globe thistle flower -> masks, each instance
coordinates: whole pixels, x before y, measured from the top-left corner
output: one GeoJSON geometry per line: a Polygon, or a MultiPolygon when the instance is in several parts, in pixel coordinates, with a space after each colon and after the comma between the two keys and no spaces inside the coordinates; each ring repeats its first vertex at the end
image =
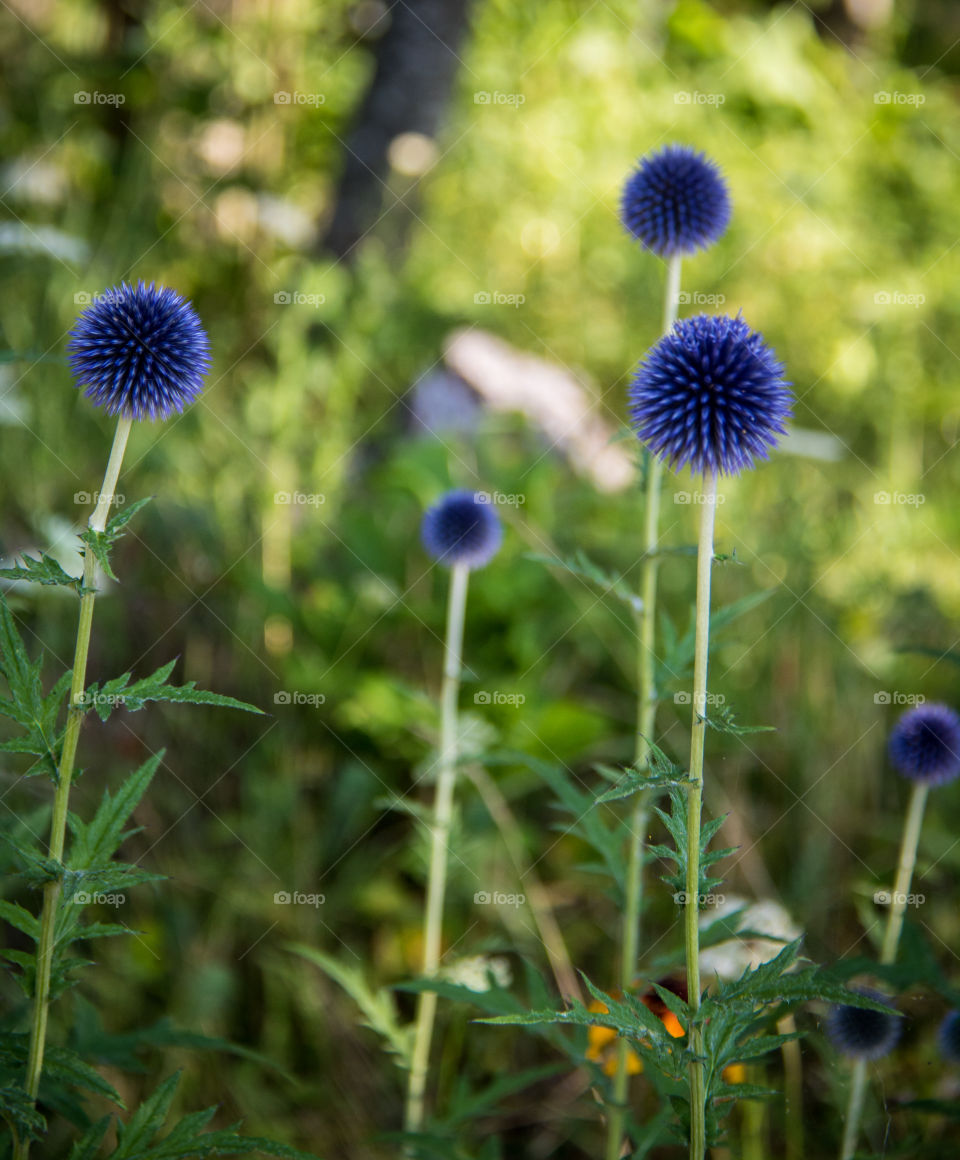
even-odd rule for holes
{"type": "Polygon", "coordinates": [[[886,1005],[892,1009],[889,1013],[843,1004],[835,1005],[827,1016],[825,1027],[828,1037],[839,1052],[854,1059],[866,1061],[878,1060],[890,1053],[899,1041],[902,1031],[902,1018],[894,1013],[892,1001],[880,992],[866,988],[857,988],[857,993],[886,1005]]]}
{"type": "Polygon", "coordinates": [[[724,233],[730,220],[731,206],[727,185],[717,165],[693,149],[680,145],[670,145],[643,158],[625,184],[621,201],[621,218],[626,229],[651,251],[664,258],[690,254],[708,247],[724,233]]]}
{"type": "Polygon", "coordinates": [[[960,1010],[954,1009],[948,1013],[941,1023],[938,1033],[938,1046],[943,1057],[950,1063],[960,1064],[960,1010]]]}
{"type": "Polygon", "coordinates": [[[946,783],[960,775],[960,716],[945,704],[925,703],[907,710],[899,719],[890,734],[888,746],[891,763],[904,777],[933,786],[946,783]]]}
{"type": "Polygon", "coordinates": [[[448,566],[464,565],[471,569],[481,567],[488,563],[500,546],[502,538],[502,527],[497,513],[484,494],[463,490],[453,490],[442,497],[438,503],[426,511],[422,521],[421,534],[425,550],[438,561],[448,566]]]}
{"type": "Polygon", "coordinates": [[[680,321],[649,350],[629,389],[630,411],[636,433],[654,453],[677,469],[687,466],[696,474],[735,474],[754,465],[754,459],[765,459],[784,431],[784,423],[791,415],[792,393],[782,377],[783,368],[760,334],[751,331],[741,317],[700,315],[680,321]]]}
{"type": "Polygon", "coordinates": [[[70,366],[79,386],[86,387],[86,396],[109,413],[135,419],[161,419],[181,410],[201,393],[204,376],[210,369],[209,342],[193,306],[173,290],[141,282],[134,287],[126,283],[102,293],[78,318],[68,345],[70,366]]]}

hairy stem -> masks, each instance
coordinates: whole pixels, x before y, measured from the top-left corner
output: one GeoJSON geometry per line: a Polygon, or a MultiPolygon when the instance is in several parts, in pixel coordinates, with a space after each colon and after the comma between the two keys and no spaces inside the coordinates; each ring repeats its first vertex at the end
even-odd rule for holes
{"type": "MultiPolygon", "coordinates": [[[[659,518],[664,466],[652,455],[649,460],[645,498],[644,554],[641,587],[641,605],[636,617],[638,645],[637,668],[637,713],[634,765],[639,770],[646,768],[649,760],[648,738],[653,735],[658,699],[655,678],[655,643],[657,588],[659,561],[659,518]]],[[[643,859],[649,816],[649,796],[643,791],[635,796],[629,825],[630,833],[625,899],[621,940],[620,984],[624,993],[632,986],[639,950],[643,895],[643,859]]],[[[617,1066],[613,1083],[613,1106],[608,1120],[606,1160],[617,1160],[621,1153],[629,1079],[627,1063],[630,1048],[626,1038],[617,1041],[617,1066]]],[[[668,333],[676,322],[682,258],[678,255],[668,260],[663,307],[663,333],[668,333]]]]}
{"type": "MultiPolygon", "coordinates": [[[[703,765],[706,725],[711,575],[713,556],[717,482],[716,473],[707,473],[699,498],[701,503],[697,570],[695,651],[691,746],[689,773],[687,829],[687,867],[684,924],[688,1003],[695,1014],[700,1007],[699,930],[700,840],[703,781],[703,765]]],[[[706,1146],[705,1119],[705,1085],[702,1034],[698,1025],[692,1021],[689,1033],[689,1047],[694,1057],[689,1066],[690,1113],[691,1119],[689,1160],[702,1160],[706,1146]]]]}
{"type": "MultiPolygon", "coordinates": [[[[71,683],[67,722],[57,774],[48,856],[55,863],[61,863],[64,849],[70,790],[80,730],[85,710],[83,698],[95,600],[96,558],[88,546],[84,552],[83,585],[71,683]]],[[[36,1101],[42,1073],[50,998],[51,975],[56,936],[56,921],[61,888],[59,877],[45,884],[38,942],[30,1040],[26,1077],[26,1090],[31,1101],[36,1101]]],[[[130,417],[121,417],[118,422],[106,471],[95,509],[88,522],[89,529],[99,532],[104,530],[113,499],[132,422],[130,417]]],[[[30,1144],[29,1140],[21,1140],[16,1147],[15,1160],[27,1160],[30,1144]]]]}
{"type": "MultiPolygon", "coordinates": [[[[896,960],[908,896],[911,887],[929,787],[926,783],[915,781],[902,835],[896,878],[881,949],[880,961],[881,965],[892,965],[896,960]]],[[[855,1153],[866,1088],[866,1061],[858,1059],[853,1068],[840,1160],[849,1160],[855,1153]]]]}
{"type": "MultiPolygon", "coordinates": [[[[423,977],[434,977],[439,966],[442,936],[442,922],[457,759],[457,708],[462,662],[462,649],[469,568],[458,563],[452,568],[448,608],[441,703],[441,736],[433,819],[431,829],[431,850],[424,929],[423,977]]],[[[418,1000],[414,1044],[408,1081],[404,1129],[410,1133],[420,1130],[424,1122],[426,1084],[437,997],[436,992],[422,991],[418,1000]]]]}

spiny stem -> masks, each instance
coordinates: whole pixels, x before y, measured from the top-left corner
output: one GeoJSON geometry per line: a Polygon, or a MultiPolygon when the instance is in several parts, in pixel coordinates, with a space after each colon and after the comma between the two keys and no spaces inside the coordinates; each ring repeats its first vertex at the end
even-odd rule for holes
{"type": "MultiPolygon", "coordinates": [[[[457,564],[452,567],[447,620],[441,704],[441,734],[432,833],[424,932],[423,977],[434,977],[439,966],[442,934],[442,921],[457,758],[457,708],[462,662],[462,648],[469,569],[466,565],[457,564]]],[[[405,1116],[405,1131],[418,1132],[424,1123],[425,1094],[433,1027],[437,1003],[436,992],[424,991],[419,994],[414,1042],[409,1075],[405,1116]]]]}
{"type": "MultiPolygon", "coordinates": [[[[92,549],[85,547],[81,601],[65,734],[58,770],[51,825],[48,859],[55,863],[61,863],[64,849],[70,790],[80,730],[85,710],[83,698],[95,599],[96,559],[92,549]]],[[[38,942],[30,1040],[26,1077],[26,1091],[31,1101],[36,1102],[42,1073],[50,998],[51,973],[56,937],[56,921],[61,888],[59,877],[45,884],[38,942]]],[[[108,463],[97,504],[88,524],[91,530],[101,532],[105,529],[133,419],[122,416],[118,422],[108,463]]],[[[17,1144],[14,1160],[27,1160],[31,1141],[24,1139],[17,1144]]]]}
{"type": "MultiPolygon", "coordinates": [[[[694,1016],[700,1005],[699,930],[700,843],[704,752],[706,725],[711,576],[717,491],[716,473],[706,473],[702,487],[697,571],[695,656],[691,745],[689,772],[687,831],[687,868],[684,924],[688,1003],[694,1016]]],[[[705,1090],[702,1033],[696,1022],[690,1022],[689,1047],[694,1057],[689,1066],[691,1132],[689,1160],[702,1160],[706,1147],[705,1114],[705,1090]]]]}
{"type": "MultiPolygon", "coordinates": [[[[645,503],[644,553],[641,587],[641,607],[636,617],[638,642],[637,671],[637,714],[634,763],[637,770],[646,769],[649,759],[648,739],[653,735],[658,699],[655,678],[655,645],[660,505],[664,467],[659,460],[650,455],[646,482],[645,503]]],[[[630,838],[621,944],[620,985],[625,994],[632,985],[639,951],[643,893],[643,857],[649,813],[649,796],[643,791],[635,796],[630,821],[630,838]]],[[[621,1037],[617,1043],[617,1065],[613,1085],[613,1105],[608,1120],[606,1160],[617,1160],[621,1153],[629,1078],[627,1064],[630,1048],[628,1041],[621,1037]]],[[[663,333],[670,332],[677,316],[682,259],[678,254],[668,260],[663,307],[663,333]]]]}
{"type": "MultiPolygon", "coordinates": [[[[929,787],[926,783],[918,781],[914,784],[902,835],[897,873],[881,949],[880,961],[881,965],[892,965],[896,960],[908,896],[910,892],[929,787]]],[[[849,1160],[855,1153],[866,1088],[866,1060],[857,1060],[853,1068],[844,1135],[840,1155],[842,1160],[849,1160]]]]}

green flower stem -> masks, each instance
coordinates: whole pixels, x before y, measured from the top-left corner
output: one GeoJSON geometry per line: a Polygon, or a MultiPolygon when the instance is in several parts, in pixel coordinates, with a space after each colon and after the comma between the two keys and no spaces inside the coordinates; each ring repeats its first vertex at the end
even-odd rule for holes
{"type": "MultiPolygon", "coordinates": [[[[466,565],[458,564],[452,568],[448,608],[441,703],[441,735],[433,821],[424,932],[423,977],[435,977],[440,961],[443,910],[457,762],[457,709],[462,663],[462,649],[469,570],[466,565]]],[[[436,992],[422,991],[418,1000],[415,1034],[408,1083],[404,1129],[410,1133],[420,1130],[424,1120],[426,1083],[437,998],[436,992]]]]}
{"type": "MultiPolygon", "coordinates": [[[[636,616],[639,647],[637,657],[637,714],[634,767],[641,771],[647,767],[649,756],[648,738],[653,735],[658,699],[655,678],[655,644],[660,504],[664,469],[659,459],[650,456],[646,483],[645,506],[644,552],[641,586],[641,606],[636,616]]],[[[635,795],[629,826],[630,838],[621,944],[620,984],[624,993],[632,986],[639,952],[643,895],[643,856],[649,817],[649,797],[645,792],[635,795]]],[[[613,1083],[613,1106],[608,1117],[606,1160],[617,1160],[621,1153],[629,1080],[627,1063],[630,1047],[626,1038],[617,1041],[617,1066],[613,1083]]],[[[662,332],[668,333],[676,322],[682,260],[678,254],[668,260],[664,294],[662,332]]]]}
{"type": "MultiPolygon", "coordinates": [[[[686,889],[684,922],[688,1004],[695,1014],[700,1007],[699,928],[700,843],[703,779],[703,764],[706,726],[711,577],[717,492],[716,473],[707,473],[704,478],[700,499],[701,503],[697,571],[694,678],[691,747],[689,773],[687,830],[688,835],[686,889]]],[[[702,1032],[694,1022],[690,1027],[689,1048],[694,1057],[689,1064],[691,1134],[689,1160],[702,1160],[706,1147],[705,1118],[705,1089],[702,1032]]]]}
{"type": "MultiPolygon", "coordinates": [[[[85,710],[83,698],[95,599],[96,558],[88,546],[84,552],[83,583],[66,728],[57,774],[48,857],[53,862],[60,863],[63,857],[70,790],[80,730],[85,710]]],[[[61,880],[57,878],[45,884],[38,944],[30,1042],[26,1078],[26,1090],[32,1102],[37,1099],[42,1071],[50,998],[50,988],[61,880]]],[[[88,522],[89,529],[100,532],[105,529],[133,419],[122,416],[118,422],[106,471],[96,507],[88,522]]],[[[29,1150],[29,1140],[18,1143],[14,1160],[26,1160],[29,1150]]]]}
{"type": "MultiPolygon", "coordinates": [[[[881,965],[892,965],[896,960],[903,924],[907,897],[910,892],[929,787],[925,782],[914,783],[901,841],[897,874],[881,950],[880,961],[881,965]]],[[[841,1150],[841,1160],[849,1160],[855,1153],[866,1088],[866,1061],[858,1060],[853,1068],[844,1133],[841,1150]]]]}
{"type": "Polygon", "coordinates": [[[907,896],[910,892],[929,787],[925,782],[914,783],[901,842],[897,874],[880,957],[881,964],[888,965],[895,963],[902,929],[907,896]]]}

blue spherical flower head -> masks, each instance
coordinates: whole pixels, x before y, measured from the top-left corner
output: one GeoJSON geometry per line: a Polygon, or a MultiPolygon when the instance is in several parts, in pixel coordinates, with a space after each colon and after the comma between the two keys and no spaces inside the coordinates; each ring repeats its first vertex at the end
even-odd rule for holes
{"type": "Polygon", "coordinates": [[[427,510],[423,518],[421,531],[422,541],[428,553],[446,566],[465,565],[470,568],[478,568],[486,565],[499,548],[502,538],[502,526],[494,508],[485,494],[462,490],[455,490],[448,493],[434,506],[427,510]]]}
{"type": "Polygon", "coordinates": [[[938,1032],[938,1046],[943,1057],[950,1063],[960,1064],[960,1010],[955,1009],[949,1012],[942,1022],[938,1032]]]}
{"type": "Polygon", "coordinates": [[[124,283],[99,295],[94,303],[81,314],[73,330],[68,348],[70,365],[79,386],[86,387],[86,395],[112,415],[156,419],[181,411],[200,394],[210,363],[208,338],[192,305],[173,290],[141,282],[135,287],[124,283]]]}
{"type": "Polygon", "coordinates": [[[626,229],[647,248],[664,258],[691,254],[712,244],[724,233],[730,220],[731,206],[727,186],[717,165],[687,146],[671,145],[644,157],[624,186],[621,203],[621,216],[626,229]]]}
{"type": "Polygon", "coordinates": [[[766,459],[785,429],[784,422],[790,417],[793,394],[782,375],[784,369],[762,338],[739,317],[701,315],[679,321],[648,353],[629,387],[630,410],[636,434],[657,455],[677,470],[688,465],[695,474],[735,474],[754,466],[755,459],[766,459]]]}
{"type": "Polygon", "coordinates": [[[847,1056],[860,1060],[877,1060],[889,1054],[899,1041],[902,1031],[902,1018],[893,1013],[893,1005],[889,998],[877,991],[865,988],[855,988],[859,994],[885,1004],[891,1008],[891,1014],[844,1004],[835,1005],[828,1014],[825,1025],[827,1035],[837,1050],[847,1056]]]}
{"type": "Polygon", "coordinates": [[[907,778],[930,785],[938,785],[952,780],[960,774],[960,716],[944,704],[926,703],[911,708],[902,715],[891,732],[888,744],[890,758],[894,767],[907,778]]]}

